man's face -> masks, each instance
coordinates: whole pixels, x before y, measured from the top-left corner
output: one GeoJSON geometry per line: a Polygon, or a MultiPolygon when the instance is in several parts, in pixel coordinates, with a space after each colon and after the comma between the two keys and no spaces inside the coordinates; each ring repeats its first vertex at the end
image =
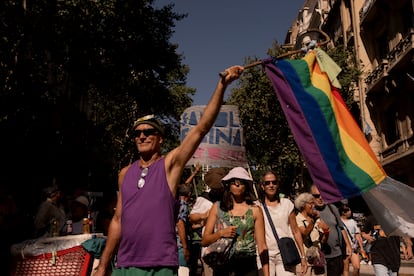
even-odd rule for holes
{"type": "Polygon", "coordinates": [[[312,188],[311,192],[314,198],[315,207],[323,207],[325,204],[323,200],[317,187],[316,186],[312,186],[312,188]]]}
{"type": "Polygon", "coordinates": [[[279,186],[279,182],[277,178],[274,174],[270,173],[268,174],[267,174],[263,177],[262,186],[263,189],[266,194],[267,195],[271,197],[275,196],[277,194],[279,186]]]}
{"type": "Polygon", "coordinates": [[[161,137],[159,132],[152,126],[148,124],[139,124],[135,129],[133,133],[135,142],[140,153],[145,153],[158,152],[160,148],[163,141],[162,137],[161,137]]]}

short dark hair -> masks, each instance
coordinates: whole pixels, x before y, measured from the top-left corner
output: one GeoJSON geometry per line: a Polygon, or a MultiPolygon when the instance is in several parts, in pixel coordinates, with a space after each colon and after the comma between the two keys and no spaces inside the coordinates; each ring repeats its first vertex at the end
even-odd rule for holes
{"type": "Polygon", "coordinates": [[[341,204],[338,209],[338,210],[341,215],[346,212],[350,210],[350,207],[346,204],[341,204]]]}
{"type": "Polygon", "coordinates": [[[180,184],[178,187],[178,194],[181,195],[187,195],[192,192],[192,188],[191,185],[184,184],[180,184]]]}

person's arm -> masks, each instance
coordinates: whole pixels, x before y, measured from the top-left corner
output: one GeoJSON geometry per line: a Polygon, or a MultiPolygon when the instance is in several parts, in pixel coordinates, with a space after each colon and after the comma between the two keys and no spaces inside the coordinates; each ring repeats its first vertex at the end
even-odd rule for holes
{"type": "Polygon", "coordinates": [[[208,211],[204,213],[193,213],[189,215],[189,219],[192,224],[195,224],[203,226],[209,215],[209,211],[208,211]]]}
{"type": "Polygon", "coordinates": [[[309,236],[313,229],[315,225],[315,221],[311,218],[305,220],[308,222],[306,228],[303,220],[301,224],[300,225],[298,220],[296,220],[296,222],[298,226],[298,228],[302,235],[302,240],[305,237],[309,236]]]}
{"type": "Polygon", "coordinates": [[[209,131],[214,123],[221,107],[225,90],[229,84],[240,76],[244,69],[242,66],[232,66],[224,71],[228,73],[225,77],[221,77],[209,102],[205,108],[201,117],[197,125],[192,128],[178,147],[174,149],[166,155],[165,163],[167,180],[174,196],[175,194],[175,190],[181,179],[182,172],[187,162],[192,156],[204,137],[209,131]]]}
{"type": "Polygon", "coordinates": [[[253,207],[254,221],[255,230],[254,232],[255,240],[258,250],[259,257],[262,265],[263,274],[264,276],[268,276],[270,274],[269,271],[269,257],[268,250],[266,242],[265,233],[265,229],[264,218],[263,213],[260,207],[256,206],[253,207]]]}
{"type": "Polygon", "coordinates": [[[288,218],[290,227],[293,234],[300,253],[301,259],[301,263],[302,275],[306,273],[307,269],[307,262],[305,258],[305,254],[302,236],[302,234],[300,231],[296,221],[296,217],[294,212],[293,209],[291,213],[290,213],[288,218]]]}
{"type": "Polygon", "coordinates": [[[412,242],[410,237],[406,236],[405,236],[403,237],[402,238],[404,245],[405,243],[406,249],[406,259],[409,260],[413,258],[412,242]]]}
{"type": "Polygon", "coordinates": [[[129,165],[121,170],[118,179],[118,187],[119,189],[117,202],[115,212],[109,225],[107,238],[105,246],[100,259],[98,267],[94,270],[93,276],[102,276],[109,275],[111,269],[110,265],[121,238],[121,225],[122,205],[121,186],[127,170],[129,169],[129,165]]]}
{"type": "Polygon", "coordinates": [[[226,228],[218,230],[219,231],[214,232],[214,227],[217,219],[218,209],[218,203],[215,203],[210,210],[209,216],[208,216],[203,235],[201,243],[201,245],[205,247],[208,246],[213,243],[219,239],[224,237],[229,238],[234,238],[237,232],[237,227],[235,226],[230,226],[226,228]]]}
{"type": "Polygon", "coordinates": [[[316,222],[318,229],[322,230],[322,236],[320,240],[321,244],[326,244],[329,236],[330,230],[329,226],[321,219],[319,218],[316,222]]]}
{"type": "Polygon", "coordinates": [[[180,239],[183,250],[184,256],[187,263],[189,262],[190,258],[190,253],[187,241],[187,236],[186,232],[185,223],[182,219],[179,219],[177,223],[177,229],[178,235],[180,239]]]}
{"type": "Polygon", "coordinates": [[[197,164],[193,172],[192,173],[187,179],[184,184],[187,185],[189,185],[193,180],[195,176],[196,176],[200,169],[200,165],[198,164],[197,164]]]}
{"type": "Polygon", "coordinates": [[[363,243],[362,239],[361,234],[362,233],[358,232],[356,233],[355,234],[355,238],[359,246],[359,247],[361,254],[365,255],[363,254],[366,253],[364,249],[363,243]]]}
{"type": "Polygon", "coordinates": [[[372,237],[372,234],[374,230],[374,224],[372,221],[371,216],[370,216],[366,219],[364,227],[361,230],[361,237],[366,240],[370,245],[372,243],[376,240],[372,237]]]}
{"type": "Polygon", "coordinates": [[[348,237],[347,230],[343,228],[341,228],[341,232],[346,245],[346,254],[347,256],[351,256],[352,254],[352,248],[351,243],[348,237]]]}

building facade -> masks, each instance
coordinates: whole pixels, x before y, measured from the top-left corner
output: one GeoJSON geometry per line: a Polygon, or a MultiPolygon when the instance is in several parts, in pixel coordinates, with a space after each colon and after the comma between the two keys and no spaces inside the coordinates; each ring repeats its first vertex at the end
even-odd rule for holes
{"type": "Polygon", "coordinates": [[[359,81],[355,85],[354,98],[359,108],[359,118],[355,118],[360,124],[373,150],[389,176],[410,186],[414,187],[414,156],[414,26],[414,2],[407,0],[307,0],[298,14],[286,36],[285,47],[299,48],[307,30],[318,29],[328,34],[331,40],[328,47],[334,47],[341,45],[353,49],[361,71],[359,81]]]}

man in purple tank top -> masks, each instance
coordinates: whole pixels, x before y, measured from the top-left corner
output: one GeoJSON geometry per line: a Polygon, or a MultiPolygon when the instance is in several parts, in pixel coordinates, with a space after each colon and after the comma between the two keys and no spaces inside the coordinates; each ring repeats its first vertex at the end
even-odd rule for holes
{"type": "Polygon", "coordinates": [[[112,275],[177,275],[178,263],[178,255],[175,232],[175,223],[176,191],[186,164],[214,123],[222,105],[224,92],[228,85],[240,76],[244,69],[241,65],[228,68],[218,82],[216,88],[197,125],[191,129],[179,146],[162,157],[161,152],[161,147],[164,141],[164,129],[158,120],[152,115],[145,116],[135,121],[133,128],[133,137],[139,153],[139,159],[121,170],[118,179],[119,193],[115,213],[110,224],[105,248],[101,256],[100,262],[93,275],[109,275],[111,268],[110,264],[116,252],[117,254],[116,268],[112,275]]]}

